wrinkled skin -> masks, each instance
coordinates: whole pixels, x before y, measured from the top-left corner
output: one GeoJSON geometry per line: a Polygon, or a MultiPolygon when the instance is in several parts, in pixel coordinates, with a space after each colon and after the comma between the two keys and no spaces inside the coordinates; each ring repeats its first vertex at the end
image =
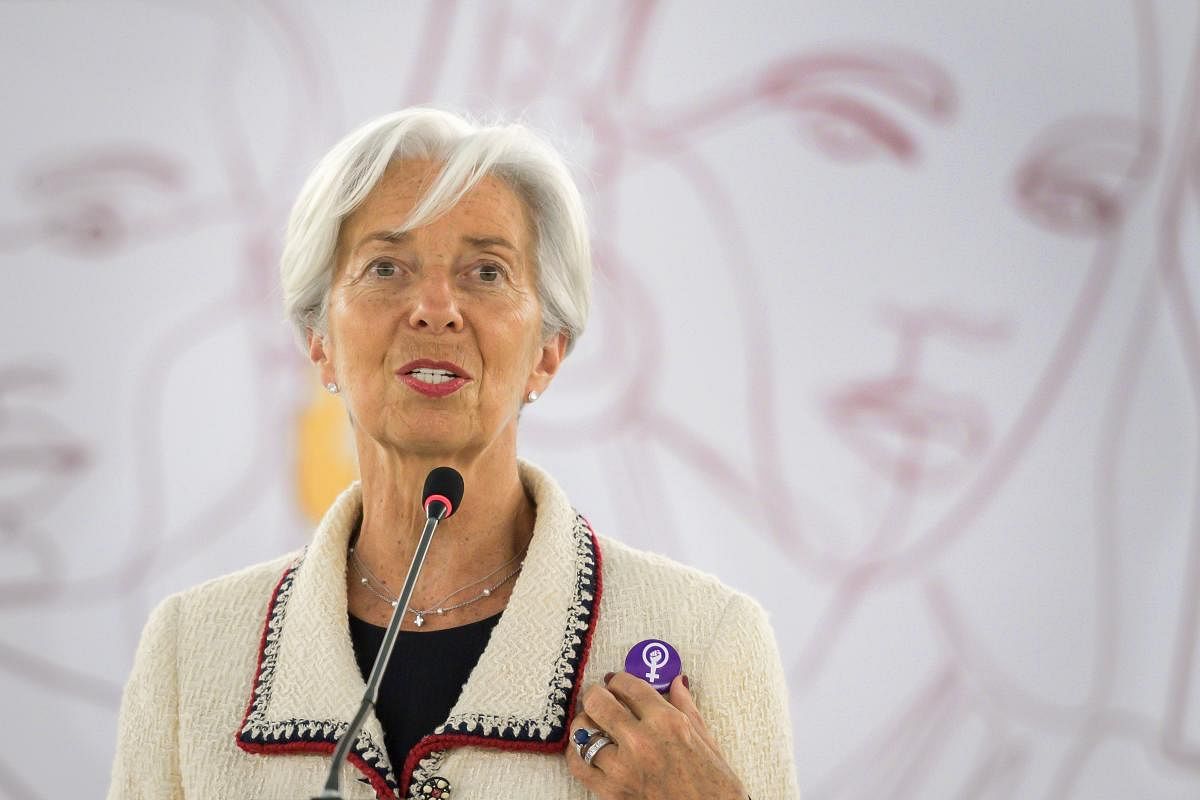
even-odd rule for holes
{"type": "Polygon", "coordinates": [[[665,697],[638,678],[622,672],[612,675],[606,684],[594,684],[583,693],[582,712],[577,715],[571,733],[580,728],[604,731],[614,743],[599,750],[590,767],[584,763],[573,741],[565,751],[570,772],[590,791],[603,800],[632,800],[636,798],[660,798],[664,800],[745,800],[747,792],[726,761],[701,716],[683,676],[676,677],[665,697]]]}

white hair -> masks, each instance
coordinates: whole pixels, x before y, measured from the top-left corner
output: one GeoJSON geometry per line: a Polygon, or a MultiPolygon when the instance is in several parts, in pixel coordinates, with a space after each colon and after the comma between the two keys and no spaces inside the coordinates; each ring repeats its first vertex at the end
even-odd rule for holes
{"type": "Polygon", "coordinates": [[[409,108],[375,119],[347,135],[322,158],[304,184],[291,213],[283,247],[280,270],[285,310],[302,338],[308,329],[325,333],[329,293],[335,268],[335,252],[341,224],[364,200],[392,162],[411,159],[442,162],[441,172],[399,230],[418,228],[447,211],[488,174],[504,180],[523,201],[534,226],[537,288],[542,310],[544,341],[561,332],[566,333],[568,352],[585,328],[589,312],[591,289],[591,255],[582,198],[563,159],[553,147],[527,127],[517,124],[482,125],[445,111],[428,108],[409,108]]]}

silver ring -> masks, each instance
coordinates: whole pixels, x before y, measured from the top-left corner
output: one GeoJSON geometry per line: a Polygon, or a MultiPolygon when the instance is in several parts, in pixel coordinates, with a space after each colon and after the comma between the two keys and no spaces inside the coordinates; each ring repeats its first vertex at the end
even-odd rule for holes
{"type": "Polygon", "coordinates": [[[575,731],[573,738],[577,751],[581,758],[588,745],[599,735],[604,735],[604,732],[599,729],[580,728],[575,731]],[[583,741],[579,742],[579,734],[584,733],[583,741]]]}
{"type": "Polygon", "coordinates": [[[594,759],[599,752],[607,745],[613,744],[612,740],[602,733],[589,741],[586,749],[582,754],[582,759],[586,765],[591,766],[594,759]]]}

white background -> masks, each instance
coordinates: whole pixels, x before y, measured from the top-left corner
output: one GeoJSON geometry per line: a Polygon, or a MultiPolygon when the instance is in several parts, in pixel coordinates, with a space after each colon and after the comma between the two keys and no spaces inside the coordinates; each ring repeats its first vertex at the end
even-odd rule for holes
{"type": "Polygon", "coordinates": [[[415,102],[523,118],[549,132],[569,155],[591,207],[598,274],[594,322],[549,393],[523,416],[523,453],[552,471],[599,531],[707,570],[757,597],[770,611],[789,676],[797,767],[806,798],[1194,798],[1200,795],[1200,543],[1197,525],[1197,408],[1200,403],[1200,89],[1196,3],[1078,0],[1068,2],[222,3],[0,2],[0,259],[4,329],[0,355],[0,795],[16,798],[99,797],[107,784],[120,693],[145,616],[167,593],[303,545],[313,526],[297,499],[306,450],[296,430],[320,391],[282,321],[275,277],[282,224],[301,181],[322,152],[360,121],[415,102]]]}

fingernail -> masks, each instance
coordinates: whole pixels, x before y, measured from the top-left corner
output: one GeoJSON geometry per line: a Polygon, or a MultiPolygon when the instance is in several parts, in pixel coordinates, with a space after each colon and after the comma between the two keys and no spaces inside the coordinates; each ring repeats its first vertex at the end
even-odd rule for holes
{"type": "Polygon", "coordinates": [[[684,687],[690,690],[690,683],[689,679],[687,675],[683,675],[681,678],[684,687]]]}
{"type": "Polygon", "coordinates": [[[607,672],[604,677],[604,684],[608,684],[615,674],[615,672],[607,672]]]}

